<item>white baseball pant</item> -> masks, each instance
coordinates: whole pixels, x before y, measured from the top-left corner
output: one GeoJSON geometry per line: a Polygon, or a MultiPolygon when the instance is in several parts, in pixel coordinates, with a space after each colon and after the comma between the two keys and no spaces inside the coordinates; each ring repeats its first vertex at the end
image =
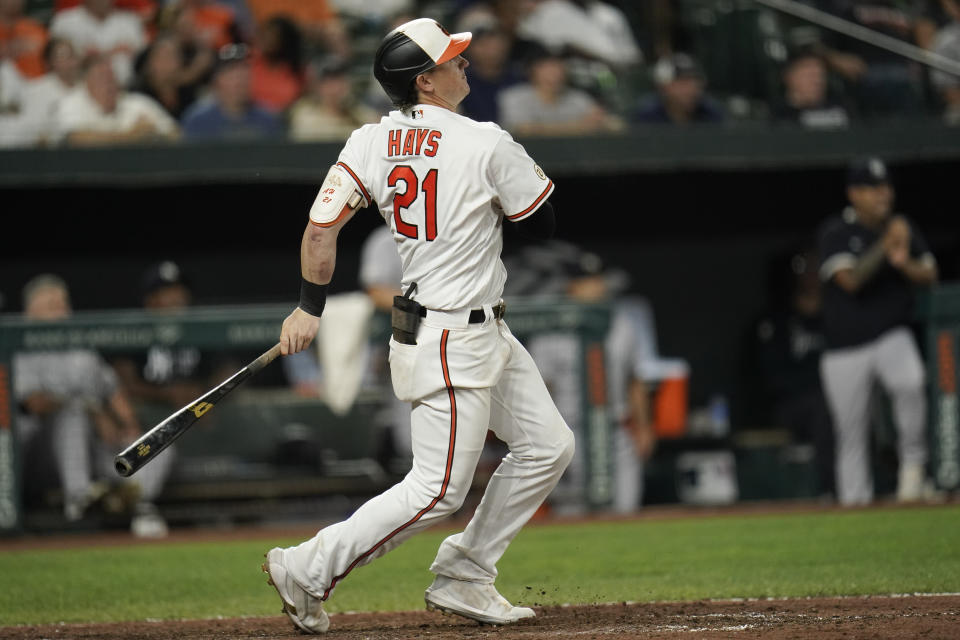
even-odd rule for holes
{"type": "Polygon", "coordinates": [[[908,329],[902,327],[888,331],[870,343],[852,348],[826,351],[821,359],[821,374],[825,392],[833,419],[836,442],[836,484],[838,501],[845,505],[869,504],[873,499],[874,491],[870,467],[870,398],[874,380],[878,380],[890,396],[898,435],[899,465],[923,465],[927,461],[925,379],[923,363],[912,335],[908,329]]]}
{"type": "Polygon", "coordinates": [[[558,482],[574,451],[574,438],[554,404],[534,362],[503,321],[495,321],[488,305],[484,323],[468,323],[469,310],[428,314],[421,323],[416,346],[390,341],[391,372],[396,396],[412,403],[411,421],[413,466],[401,482],[365,503],[346,520],[321,529],[313,538],[285,551],[287,569],[300,586],[323,600],[350,571],[388,552],[408,538],[458,510],[468,494],[489,428],[510,448],[490,480],[479,505],[464,531],[448,537],[441,545],[430,571],[461,580],[492,583],[497,575],[496,564],[512,540],[558,482]]]}

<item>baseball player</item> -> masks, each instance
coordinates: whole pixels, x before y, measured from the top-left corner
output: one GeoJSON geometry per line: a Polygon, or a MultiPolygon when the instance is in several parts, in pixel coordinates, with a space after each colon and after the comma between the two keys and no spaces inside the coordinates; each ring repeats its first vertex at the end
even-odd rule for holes
{"type": "Polygon", "coordinates": [[[826,220],[819,230],[820,275],[825,284],[823,294],[823,319],[826,347],[820,362],[822,382],[833,419],[836,441],[836,486],[838,502],[845,505],[867,504],[873,500],[873,486],[870,474],[869,403],[874,381],[878,381],[891,397],[894,419],[898,432],[899,467],[897,497],[902,502],[922,498],[926,479],[925,465],[927,458],[924,366],[910,328],[914,288],[937,281],[937,264],[920,232],[902,215],[892,213],[893,193],[886,166],[879,158],[867,158],[850,164],[847,193],[850,204],[840,215],[826,220]]]}
{"type": "MultiPolygon", "coordinates": [[[[91,505],[109,492],[126,497],[137,497],[131,515],[130,532],[139,537],[164,537],[168,532],[167,524],[154,503],[162,490],[174,459],[166,452],[157,459],[158,465],[135,479],[124,479],[123,487],[109,487],[103,479],[115,477],[113,459],[117,447],[128,445],[140,435],[140,426],[131,400],[121,387],[114,371],[97,352],[86,348],[17,353],[14,360],[14,391],[22,412],[17,418],[25,449],[48,438],[63,493],[64,517],[69,522],[79,521],[91,505]]],[[[39,274],[24,286],[24,316],[29,320],[37,322],[61,321],[73,314],[67,282],[52,274],[39,274]]]]}
{"type": "Polygon", "coordinates": [[[348,519],[325,528],[298,546],[270,549],[263,567],[282,598],[285,613],[302,631],[321,633],[330,625],[322,603],[350,572],[391,550],[418,531],[457,511],[467,495],[489,428],[509,447],[465,530],[444,540],[430,569],[437,577],[425,592],[427,608],[457,614],[488,624],[504,624],[535,616],[533,609],[514,606],[496,591],[497,563],[511,541],[550,493],[573,455],[575,439],[554,404],[530,355],[506,326],[501,296],[507,273],[500,259],[504,221],[530,237],[550,237],[556,221],[548,199],[555,186],[518,143],[494,123],[477,123],[455,112],[469,91],[462,54],[470,42],[471,33],[450,34],[434,20],[421,18],[405,23],[386,35],[375,55],[374,75],[397,107],[375,125],[365,125],[352,134],[320,189],[301,242],[301,302],[284,321],[280,338],[282,354],[303,350],[315,337],[335,263],[337,233],[361,206],[375,205],[393,234],[402,264],[402,295],[394,299],[389,357],[394,394],[411,405],[412,470],[398,484],[364,504],[348,519]]]}

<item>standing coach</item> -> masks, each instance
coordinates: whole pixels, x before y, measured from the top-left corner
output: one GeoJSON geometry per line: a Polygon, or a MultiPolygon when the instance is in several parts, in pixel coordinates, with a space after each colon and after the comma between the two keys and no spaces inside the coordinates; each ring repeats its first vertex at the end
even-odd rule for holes
{"type": "Polygon", "coordinates": [[[937,263],[916,226],[902,215],[893,213],[894,192],[884,162],[877,158],[856,159],[848,168],[847,193],[849,204],[840,215],[826,220],[819,229],[820,275],[824,283],[823,313],[826,348],[821,360],[821,376],[834,424],[836,440],[836,494],[841,505],[862,505],[874,501],[874,489],[870,471],[870,400],[875,381],[880,383],[891,399],[893,417],[898,434],[897,501],[908,502],[921,499],[926,489],[927,438],[924,366],[910,327],[916,289],[937,282],[937,263]]]}

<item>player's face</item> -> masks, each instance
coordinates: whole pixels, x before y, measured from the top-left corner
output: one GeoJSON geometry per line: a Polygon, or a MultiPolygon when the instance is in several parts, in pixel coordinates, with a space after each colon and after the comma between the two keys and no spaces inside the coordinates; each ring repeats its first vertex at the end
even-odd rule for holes
{"type": "Polygon", "coordinates": [[[69,317],[71,309],[67,293],[60,288],[51,286],[42,288],[33,295],[25,310],[25,315],[30,318],[42,320],[55,320],[69,317]]]}
{"type": "Polygon", "coordinates": [[[864,185],[850,188],[848,192],[851,203],[866,224],[878,224],[888,217],[892,209],[893,201],[893,188],[886,183],[873,186],[864,185]]]}
{"type": "Polygon", "coordinates": [[[144,302],[144,307],[156,311],[165,310],[174,311],[186,308],[191,302],[191,297],[190,292],[185,286],[178,284],[174,284],[159,288],[147,296],[144,302]]]}
{"type": "Polygon", "coordinates": [[[454,106],[458,105],[471,91],[464,71],[470,63],[462,56],[458,56],[436,67],[428,72],[437,97],[454,106]]]}

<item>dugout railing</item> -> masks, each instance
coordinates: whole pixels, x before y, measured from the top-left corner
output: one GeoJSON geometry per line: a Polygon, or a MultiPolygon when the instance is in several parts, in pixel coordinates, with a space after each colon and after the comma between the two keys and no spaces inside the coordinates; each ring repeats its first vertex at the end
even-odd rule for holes
{"type": "MultiPolygon", "coordinates": [[[[284,498],[319,499],[348,495],[368,495],[391,481],[374,462],[374,414],[381,410],[390,387],[361,391],[347,413],[331,411],[322,400],[299,397],[285,382],[270,384],[281,364],[275,363],[256,378],[230,394],[176,442],[176,462],[163,497],[187,519],[192,509],[210,512],[209,504],[232,499],[234,509],[243,504],[247,516],[262,516],[284,498]],[[311,450],[310,443],[322,445],[311,450]]],[[[115,354],[148,349],[151,345],[190,346],[203,350],[234,354],[241,365],[276,343],[282,319],[289,313],[289,305],[195,307],[174,315],[157,315],[138,310],[79,312],[64,321],[37,323],[12,315],[0,316],[0,534],[24,531],[23,452],[17,429],[18,402],[14,394],[17,352],[92,348],[108,359],[115,354]]],[[[581,343],[583,394],[587,435],[579,444],[587,453],[586,500],[600,508],[611,500],[610,423],[606,409],[603,342],[609,322],[609,307],[561,302],[508,301],[507,314],[510,328],[519,339],[546,331],[574,332],[581,343]]],[[[138,404],[137,410],[144,430],[170,413],[170,409],[138,404]]],[[[387,340],[389,324],[386,314],[375,314],[371,322],[371,340],[387,340]]]]}
{"type": "MultiPolygon", "coordinates": [[[[389,386],[364,388],[346,414],[331,411],[322,398],[305,398],[293,393],[276,363],[253,380],[232,393],[176,443],[178,463],[164,493],[164,510],[188,522],[216,518],[216,508],[222,505],[230,520],[316,511],[318,501],[343,511],[345,496],[362,499],[396,481],[374,459],[377,434],[374,427],[390,392],[389,386]]],[[[19,316],[0,314],[0,535],[24,531],[23,462],[17,427],[17,400],[14,395],[15,353],[26,351],[90,348],[109,358],[114,354],[147,348],[153,344],[191,346],[235,355],[241,365],[275,343],[282,318],[290,311],[287,305],[192,308],[178,315],[153,315],[137,310],[78,313],[68,320],[50,323],[27,322],[19,316]]],[[[609,505],[612,494],[612,424],[606,409],[606,386],[603,342],[610,320],[607,305],[581,305],[569,302],[508,300],[508,323],[521,341],[545,332],[568,331],[578,335],[582,356],[580,393],[587,412],[578,445],[585,453],[587,503],[600,510],[609,505]]],[[[960,283],[946,283],[921,296],[917,310],[926,359],[929,397],[930,472],[940,489],[955,493],[960,487],[960,406],[957,389],[960,353],[960,283]]],[[[742,438],[715,442],[682,438],[662,443],[645,473],[651,501],[676,501],[676,457],[689,450],[734,449],[741,500],[812,497],[810,464],[791,464],[784,456],[791,449],[776,441],[745,442],[742,438]]],[[[371,343],[385,344],[389,330],[387,315],[375,314],[370,325],[371,343]]],[[[148,428],[167,415],[170,409],[140,404],[138,410],[143,428],[148,428]]],[[[33,520],[29,529],[46,529],[44,520],[33,520]]]]}
{"type": "Polygon", "coordinates": [[[957,380],[960,375],[960,300],[960,283],[948,283],[940,285],[921,298],[918,310],[924,329],[929,398],[928,418],[931,456],[931,475],[940,489],[955,493],[960,487],[960,404],[958,400],[957,380]]]}

